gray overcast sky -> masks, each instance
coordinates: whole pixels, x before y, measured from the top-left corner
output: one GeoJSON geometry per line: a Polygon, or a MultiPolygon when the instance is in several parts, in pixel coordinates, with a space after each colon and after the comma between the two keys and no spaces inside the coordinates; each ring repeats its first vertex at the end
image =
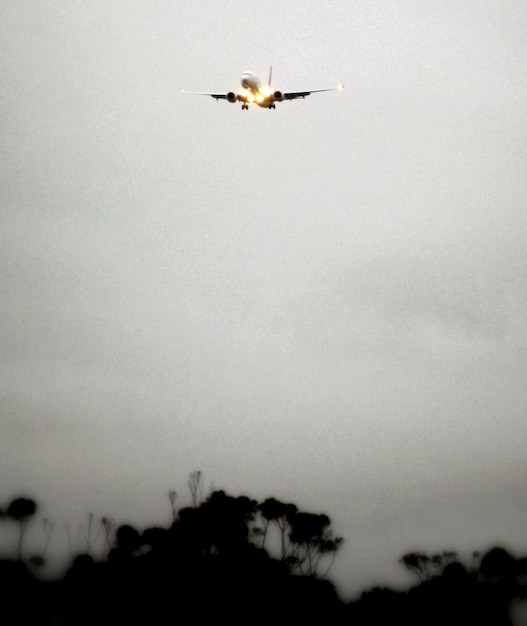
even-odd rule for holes
{"type": "Polygon", "coordinates": [[[2,498],[33,493],[48,517],[78,520],[89,510],[146,525],[167,519],[167,489],[183,489],[189,472],[199,468],[216,487],[261,498],[273,495],[330,515],[345,541],[332,576],[345,594],[375,583],[408,582],[396,560],[408,549],[481,549],[498,542],[527,553],[526,525],[527,219],[527,6],[524,1],[238,2],[0,0],[0,450],[2,498]],[[345,80],[346,89],[279,104],[275,110],[249,109],[180,91],[236,90],[242,71],[249,69],[265,77],[272,62],[275,87],[290,90],[328,87],[345,80]]]}

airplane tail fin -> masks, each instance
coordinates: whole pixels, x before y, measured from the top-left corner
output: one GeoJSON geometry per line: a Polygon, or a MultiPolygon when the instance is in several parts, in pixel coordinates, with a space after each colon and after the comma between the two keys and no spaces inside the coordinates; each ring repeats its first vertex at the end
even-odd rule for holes
{"type": "Polygon", "coordinates": [[[272,65],[270,66],[268,82],[268,86],[271,86],[272,76],[272,65]]]}

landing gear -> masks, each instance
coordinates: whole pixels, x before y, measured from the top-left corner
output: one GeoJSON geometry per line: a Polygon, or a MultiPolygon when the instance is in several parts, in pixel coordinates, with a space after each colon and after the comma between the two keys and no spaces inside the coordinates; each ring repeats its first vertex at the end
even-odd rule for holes
{"type": "Polygon", "coordinates": [[[269,109],[275,109],[276,107],[276,105],[275,104],[271,104],[269,107],[269,109]]]}
{"type": "Polygon", "coordinates": [[[248,110],[249,106],[248,108],[248,104],[244,103],[241,108],[243,109],[241,110],[248,110]]]}

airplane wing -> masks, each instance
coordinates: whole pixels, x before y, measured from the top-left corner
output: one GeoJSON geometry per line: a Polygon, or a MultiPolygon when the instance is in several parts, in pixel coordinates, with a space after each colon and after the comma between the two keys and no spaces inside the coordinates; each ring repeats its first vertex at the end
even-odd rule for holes
{"type": "Polygon", "coordinates": [[[341,84],[336,87],[322,89],[308,90],[310,91],[287,92],[283,92],[283,100],[291,100],[299,98],[304,98],[312,93],[330,91],[335,90],[339,90],[343,88],[343,84],[341,84]]]}
{"type": "Polygon", "coordinates": [[[216,93],[202,92],[188,91],[182,90],[182,93],[210,96],[218,100],[221,99],[227,99],[227,94],[225,93],[216,93]]]}

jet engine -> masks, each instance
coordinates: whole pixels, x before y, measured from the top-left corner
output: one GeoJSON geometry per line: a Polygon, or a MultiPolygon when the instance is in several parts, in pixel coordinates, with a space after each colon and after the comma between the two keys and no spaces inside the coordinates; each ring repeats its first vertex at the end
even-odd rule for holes
{"type": "Polygon", "coordinates": [[[237,98],[236,94],[233,92],[228,92],[226,96],[226,98],[229,102],[233,103],[236,102],[237,98]]]}
{"type": "Polygon", "coordinates": [[[273,95],[274,100],[277,101],[283,101],[284,97],[283,98],[283,93],[279,91],[275,91],[273,95]]]}

